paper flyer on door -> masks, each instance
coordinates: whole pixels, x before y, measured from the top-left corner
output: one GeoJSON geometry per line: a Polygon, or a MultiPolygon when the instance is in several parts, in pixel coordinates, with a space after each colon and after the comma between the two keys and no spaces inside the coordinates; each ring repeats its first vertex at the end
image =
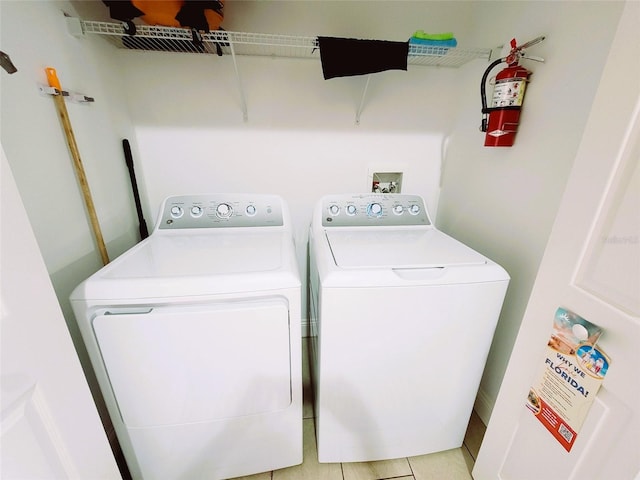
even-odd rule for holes
{"type": "Polygon", "coordinates": [[[572,312],[563,308],[558,308],[554,318],[552,334],[549,339],[538,377],[530,390],[527,401],[527,407],[569,453],[577,437],[578,433],[608,370],[610,361],[607,355],[596,345],[603,332],[601,328],[572,312]]]}

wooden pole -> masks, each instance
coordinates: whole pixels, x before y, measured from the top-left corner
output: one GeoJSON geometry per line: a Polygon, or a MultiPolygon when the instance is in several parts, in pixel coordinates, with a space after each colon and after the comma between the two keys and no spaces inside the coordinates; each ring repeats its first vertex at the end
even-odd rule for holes
{"type": "Polygon", "coordinates": [[[58,94],[53,96],[59,117],[65,134],[85,203],[97,245],[104,265],[109,264],[109,259],[98,219],[88,183],[67,110],[61,87],[55,69],[48,67],[45,69],[49,85],[58,90],[58,94]]]}

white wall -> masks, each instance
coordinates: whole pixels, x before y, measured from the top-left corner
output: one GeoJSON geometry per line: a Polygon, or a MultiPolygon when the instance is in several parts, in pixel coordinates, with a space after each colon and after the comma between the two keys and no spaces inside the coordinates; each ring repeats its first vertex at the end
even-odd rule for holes
{"type": "MultiPolygon", "coordinates": [[[[461,69],[461,75],[467,76],[467,103],[449,137],[438,216],[438,227],[484,253],[505,267],[512,279],[483,378],[476,408],[485,422],[489,419],[549,234],[580,140],[623,5],[619,2],[483,2],[483,8],[478,11],[476,37],[482,44],[497,45],[514,37],[521,43],[541,35],[547,35],[546,41],[529,50],[530,54],[545,58],[545,64],[528,61],[523,62],[533,73],[526,95],[519,131],[513,148],[483,148],[484,135],[478,131],[481,119],[480,111],[479,82],[485,67],[474,65],[461,69]]],[[[503,64],[493,70],[492,77],[503,68],[503,64]]]]}
{"type": "Polygon", "coordinates": [[[435,100],[445,106],[442,100],[429,93],[421,94],[423,85],[439,87],[434,91],[441,91],[452,78],[450,71],[424,72],[387,72],[372,79],[360,126],[355,126],[355,115],[365,81],[361,78],[337,79],[332,83],[323,81],[319,63],[305,60],[243,58],[239,60],[248,106],[249,122],[243,123],[230,59],[176,54],[151,55],[125,51],[120,53],[127,76],[127,89],[137,140],[144,186],[148,195],[147,213],[155,215],[160,202],[167,194],[194,191],[255,191],[280,193],[293,204],[302,198],[312,204],[294,206],[305,211],[293,219],[307,226],[313,202],[325,193],[360,191],[366,190],[368,169],[375,165],[404,170],[403,189],[426,195],[435,214],[437,206],[442,129],[453,121],[453,114],[442,115],[438,126],[423,112],[435,100]],[[148,78],[163,78],[162,83],[150,82],[148,78]],[[137,68],[143,60],[146,68],[137,68]]]}

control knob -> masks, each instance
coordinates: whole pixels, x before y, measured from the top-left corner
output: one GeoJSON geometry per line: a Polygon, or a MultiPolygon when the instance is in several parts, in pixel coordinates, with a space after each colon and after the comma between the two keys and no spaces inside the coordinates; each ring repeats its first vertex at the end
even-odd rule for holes
{"type": "Polygon", "coordinates": [[[183,209],[179,206],[174,205],[174,206],[171,207],[170,212],[171,216],[174,218],[180,218],[183,214],[183,209]]]}
{"type": "Polygon", "coordinates": [[[195,205],[193,207],[192,205],[190,212],[192,217],[197,218],[198,218],[203,215],[203,210],[201,206],[195,205]]]}
{"type": "Polygon", "coordinates": [[[420,213],[421,209],[419,205],[415,204],[414,204],[409,207],[409,213],[413,215],[416,215],[420,213]]]}
{"type": "Polygon", "coordinates": [[[329,206],[329,213],[334,216],[339,214],[340,210],[340,208],[338,205],[334,204],[333,204],[329,206]]]}
{"type": "Polygon", "coordinates": [[[353,204],[349,204],[346,208],[346,213],[351,216],[352,216],[356,215],[357,211],[357,207],[354,205],[353,204]]]}
{"type": "Polygon", "coordinates": [[[382,214],[382,206],[378,203],[371,203],[367,208],[367,212],[369,216],[380,217],[382,214]]]}
{"type": "Polygon", "coordinates": [[[233,210],[232,210],[231,206],[225,203],[220,203],[216,208],[216,215],[220,218],[229,218],[231,215],[233,210]]]}

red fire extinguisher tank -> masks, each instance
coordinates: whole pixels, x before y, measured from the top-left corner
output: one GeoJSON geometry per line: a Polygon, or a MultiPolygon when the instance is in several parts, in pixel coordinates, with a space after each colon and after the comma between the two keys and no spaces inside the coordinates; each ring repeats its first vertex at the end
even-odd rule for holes
{"type": "Polygon", "coordinates": [[[513,146],[516,135],[527,83],[532,72],[515,63],[502,70],[496,75],[495,84],[486,133],[484,146],[513,146]]]}

